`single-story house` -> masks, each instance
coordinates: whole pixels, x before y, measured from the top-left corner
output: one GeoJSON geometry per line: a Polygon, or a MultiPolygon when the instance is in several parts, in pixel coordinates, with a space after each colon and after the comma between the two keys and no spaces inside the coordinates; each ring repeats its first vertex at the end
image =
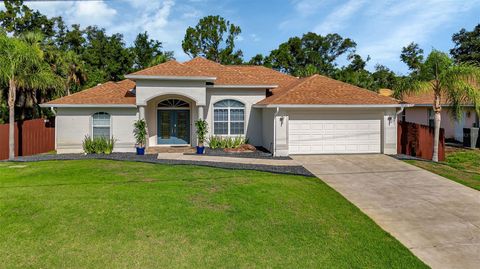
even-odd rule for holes
{"type": "MultiPolygon", "coordinates": [[[[473,106],[471,105],[465,105],[462,117],[456,121],[454,118],[448,104],[445,100],[441,100],[442,107],[441,116],[441,126],[445,131],[445,138],[463,142],[463,128],[479,127],[479,118],[473,106]]],[[[416,123],[433,127],[434,125],[434,119],[433,104],[434,96],[433,92],[427,92],[418,94],[405,96],[402,101],[413,105],[413,107],[409,107],[404,110],[399,120],[409,122],[416,123]]]]}
{"type": "Polygon", "coordinates": [[[138,119],[146,119],[148,132],[147,147],[196,146],[195,120],[204,119],[208,122],[209,135],[224,136],[246,136],[251,144],[263,147],[278,156],[293,154],[376,153],[395,154],[397,149],[397,116],[405,105],[392,98],[383,96],[371,91],[319,75],[300,79],[262,66],[235,65],[231,66],[222,65],[203,58],[196,58],[183,63],[171,61],[127,75],[125,80],[118,82],[108,82],[86,90],[48,102],[41,106],[56,108],[56,148],[58,153],[82,152],[82,141],[86,135],[95,136],[113,136],[117,142],[114,150],[118,152],[135,151],[135,142],[133,134],[133,123],[138,119]]]}

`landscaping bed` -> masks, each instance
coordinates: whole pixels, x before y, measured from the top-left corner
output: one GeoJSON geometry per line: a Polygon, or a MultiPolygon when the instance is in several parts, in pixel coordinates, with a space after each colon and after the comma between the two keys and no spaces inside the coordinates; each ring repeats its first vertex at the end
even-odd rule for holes
{"type": "MultiPolygon", "coordinates": [[[[272,159],[286,160],[290,160],[291,158],[287,156],[283,157],[275,157],[269,152],[265,149],[261,147],[257,147],[253,152],[252,150],[246,151],[231,151],[223,149],[216,149],[206,148],[205,151],[204,155],[211,156],[221,156],[232,157],[249,158],[272,159]]],[[[185,153],[185,155],[193,155],[196,153],[185,153]]]]}

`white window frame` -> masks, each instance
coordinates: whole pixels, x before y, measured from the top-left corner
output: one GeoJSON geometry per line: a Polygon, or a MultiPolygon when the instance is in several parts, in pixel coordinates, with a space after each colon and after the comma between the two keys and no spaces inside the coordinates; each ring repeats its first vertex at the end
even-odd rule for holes
{"type": "Polygon", "coordinates": [[[223,99],[218,101],[213,104],[213,120],[212,118],[213,126],[213,133],[214,135],[223,136],[243,136],[245,135],[246,123],[246,112],[245,105],[243,102],[233,99],[223,99]],[[227,134],[219,134],[215,133],[215,123],[227,123],[227,134]],[[216,107],[216,104],[221,102],[224,101],[232,101],[240,103],[244,106],[240,107],[233,107],[229,106],[227,107],[216,107]],[[243,123],[243,132],[240,134],[232,134],[231,131],[231,123],[239,123],[243,123]],[[231,120],[231,110],[243,110],[243,121],[235,120],[236,121],[231,120]],[[227,120],[225,121],[221,121],[215,120],[215,114],[217,110],[227,110],[227,120]]]}
{"type": "Polygon", "coordinates": [[[94,136],[94,131],[93,133],[94,127],[98,127],[103,128],[108,127],[109,129],[109,138],[113,137],[112,136],[112,116],[110,113],[102,111],[100,111],[92,114],[91,119],[91,129],[90,127],[91,133],[91,137],[93,140],[94,136]],[[107,125],[98,125],[98,126],[94,124],[94,116],[97,114],[103,114],[101,113],[106,114],[109,116],[109,124],[107,125]]]}

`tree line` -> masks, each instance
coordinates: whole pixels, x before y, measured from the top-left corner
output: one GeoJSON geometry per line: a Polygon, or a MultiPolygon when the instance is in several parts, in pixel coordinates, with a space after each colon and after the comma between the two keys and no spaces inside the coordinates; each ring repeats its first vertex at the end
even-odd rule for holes
{"type": "MultiPolygon", "coordinates": [[[[38,108],[38,104],[85,89],[110,80],[115,81],[121,80],[125,74],[164,62],[175,57],[173,52],[164,50],[161,41],[151,39],[147,32],[139,33],[131,46],[127,46],[122,33],[108,34],[105,29],[94,26],[81,27],[77,24],[67,26],[62,17],[49,17],[31,9],[20,0],[5,0],[5,11],[0,11],[0,36],[6,40],[14,40],[14,43],[33,47],[38,53],[44,75],[48,80],[43,81],[43,85],[35,85],[26,83],[17,85],[14,104],[16,120],[50,116],[50,110],[38,108]]],[[[398,75],[384,65],[377,64],[372,72],[365,69],[370,57],[362,58],[356,51],[357,43],[353,40],[334,33],[323,35],[310,32],[297,37],[291,37],[267,55],[258,54],[248,60],[244,59],[243,52],[236,46],[236,42],[241,33],[240,27],[219,16],[208,16],[199,20],[198,24],[187,29],[182,44],[183,51],[191,57],[201,56],[223,64],[244,64],[263,65],[299,77],[320,74],[375,91],[381,88],[393,89],[413,78],[420,77],[421,67],[425,57],[423,51],[415,42],[402,49],[400,58],[412,72],[405,76],[398,75]],[[345,57],[349,63],[340,67],[337,61],[345,57]]],[[[480,64],[480,24],[471,31],[463,29],[451,37],[455,45],[447,57],[456,63],[471,63],[480,64]]],[[[0,123],[8,121],[8,81],[4,75],[0,82],[0,123]]],[[[6,67],[2,67],[1,72],[7,72],[6,67]]]]}

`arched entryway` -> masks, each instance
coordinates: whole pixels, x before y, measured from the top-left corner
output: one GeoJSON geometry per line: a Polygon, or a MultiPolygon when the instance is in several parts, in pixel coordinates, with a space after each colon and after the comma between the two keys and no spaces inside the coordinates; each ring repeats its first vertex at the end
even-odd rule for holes
{"type": "Polygon", "coordinates": [[[187,101],[176,98],[171,98],[160,101],[157,106],[157,145],[185,145],[190,144],[190,119],[191,104],[187,101]]]}

